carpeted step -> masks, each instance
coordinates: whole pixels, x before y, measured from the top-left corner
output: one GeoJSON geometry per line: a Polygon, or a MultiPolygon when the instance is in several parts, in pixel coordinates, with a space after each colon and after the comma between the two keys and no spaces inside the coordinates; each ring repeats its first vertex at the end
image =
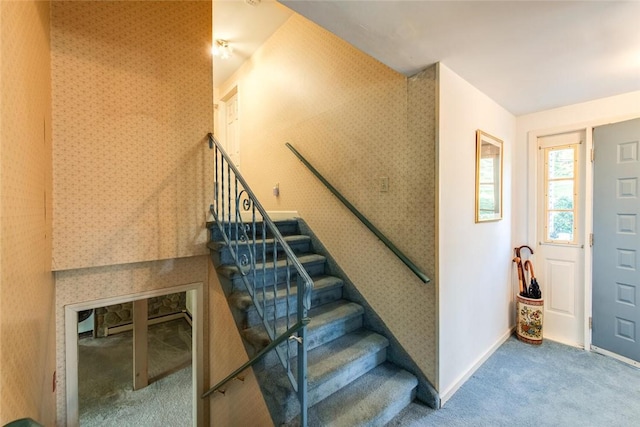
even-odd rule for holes
{"type": "MultiPolygon", "coordinates": [[[[221,221],[226,233],[231,239],[235,239],[236,235],[241,236],[245,233],[250,236],[253,235],[253,224],[249,221],[237,224],[232,220],[230,224],[226,219],[221,221]],[[246,230],[243,234],[242,227],[246,230]]],[[[298,234],[298,223],[297,219],[284,219],[282,220],[272,221],[280,233],[284,236],[295,234],[298,234]]],[[[219,227],[215,221],[209,221],[206,225],[210,232],[210,241],[223,241],[222,234],[219,227]]],[[[263,228],[262,221],[256,221],[255,226],[256,234],[258,238],[263,238],[263,228]]],[[[266,230],[267,238],[272,237],[272,233],[267,225],[266,230]]]]}
{"type": "MultiPolygon", "coordinates": [[[[362,327],[364,310],[360,305],[344,300],[340,300],[309,310],[308,315],[311,320],[307,328],[307,348],[310,350],[362,327]]],[[[256,353],[269,344],[270,340],[263,326],[259,325],[242,330],[242,336],[254,348],[256,353]]],[[[271,351],[259,365],[265,368],[274,364],[279,363],[275,352],[271,351]]],[[[286,330],[286,318],[280,318],[277,322],[278,335],[286,330]]],[[[291,357],[295,357],[297,353],[297,346],[291,345],[291,357]]],[[[290,326],[296,323],[295,315],[289,317],[290,326]]],[[[283,343],[282,347],[287,346],[283,343]]]]}
{"type": "MultiPolygon", "coordinates": [[[[263,285],[268,286],[275,284],[285,283],[288,269],[292,281],[296,275],[296,270],[289,260],[281,259],[276,261],[275,266],[277,271],[274,275],[274,262],[256,263],[255,286],[260,289],[263,285]]],[[[314,277],[324,274],[326,259],[324,256],[315,254],[305,254],[297,258],[310,277],[314,277]]],[[[218,273],[230,279],[233,289],[244,291],[246,290],[240,271],[235,265],[224,265],[217,268],[218,273]]],[[[248,280],[254,280],[254,274],[246,275],[248,280]]]]}
{"type": "MultiPolygon", "coordinates": [[[[350,333],[316,348],[308,353],[308,400],[310,406],[321,401],[382,363],[386,360],[386,349],[389,344],[386,338],[378,334],[364,329],[350,333]]],[[[292,419],[298,414],[300,409],[297,395],[290,386],[289,380],[281,370],[272,369],[258,373],[259,378],[264,387],[266,401],[278,414],[278,418],[286,421],[292,419]]],[[[292,372],[296,372],[297,360],[293,360],[292,372]]]]}
{"type": "Polygon", "coordinates": [[[386,361],[386,349],[390,343],[386,338],[372,331],[360,329],[316,348],[308,353],[308,391],[311,406],[339,390],[351,382],[380,364],[386,361]]]}
{"type": "MultiPolygon", "coordinates": [[[[342,299],[343,280],[334,276],[321,276],[313,278],[313,288],[311,294],[311,308],[316,307],[342,299]]],[[[245,312],[245,323],[246,327],[251,327],[262,324],[262,320],[248,293],[244,292],[236,292],[229,297],[230,304],[235,308],[245,312]]],[[[273,292],[273,288],[269,288],[265,291],[266,295],[266,317],[270,319],[274,318],[274,300],[276,301],[276,317],[282,317],[287,315],[287,302],[286,285],[279,285],[275,299],[273,292]]],[[[293,282],[288,299],[289,309],[289,314],[293,314],[297,313],[297,284],[293,282]]],[[[264,299],[262,292],[257,292],[257,298],[260,302],[264,299]]]]}
{"type": "MultiPolygon", "coordinates": [[[[251,259],[252,243],[251,239],[249,242],[232,242],[231,247],[223,241],[211,241],[207,244],[208,248],[218,253],[213,262],[217,265],[230,264],[236,264],[232,255],[232,249],[239,259],[245,258],[249,263],[251,259]]],[[[285,241],[297,256],[310,252],[311,248],[310,244],[311,240],[309,236],[303,235],[284,236],[285,241]]],[[[255,262],[260,262],[264,259],[272,259],[274,252],[274,238],[264,239],[258,238],[255,242],[255,262]]],[[[279,243],[277,246],[276,257],[284,253],[283,247],[279,243]]]]}
{"type": "MultiPolygon", "coordinates": [[[[309,409],[309,426],[354,427],[368,427],[383,426],[393,418],[414,399],[416,391],[417,381],[416,377],[392,364],[384,363],[359,378],[309,409]]],[[[288,425],[295,426],[297,419],[288,425]]]]}

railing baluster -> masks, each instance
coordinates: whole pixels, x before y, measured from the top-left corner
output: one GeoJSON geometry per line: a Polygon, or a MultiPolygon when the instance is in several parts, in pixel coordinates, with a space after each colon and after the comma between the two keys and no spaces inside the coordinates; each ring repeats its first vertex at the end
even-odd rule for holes
{"type": "Polygon", "coordinates": [[[222,222],[224,223],[225,207],[225,195],[224,191],[225,185],[225,180],[224,161],[224,157],[221,157],[221,184],[220,195],[222,208],[221,215],[222,222]]]}
{"type": "MultiPolygon", "coordinates": [[[[274,274],[273,291],[273,299],[275,304],[277,297],[277,284],[278,280],[277,279],[277,243],[274,238],[273,249],[273,270],[274,274]]],[[[274,327],[274,332],[276,332],[277,322],[277,314],[275,309],[274,311],[273,317],[274,327]]]]}
{"type": "MultiPolygon", "coordinates": [[[[238,186],[238,181],[237,176],[234,180],[235,192],[235,198],[234,196],[235,204],[235,237],[236,253],[239,254],[240,238],[239,231],[240,213],[239,209],[238,186]]],[[[242,266],[242,260],[241,263],[242,266]]]]}
{"type": "Polygon", "coordinates": [[[264,309],[265,317],[266,319],[266,265],[267,261],[266,238],[266,223],[263,217],[262,228],[262,238],[263,242],[262,247],[262,293],[263,296],[262,303],[264,309]]]}
{"type": "Polygon", "coordinates": [[[214,200],[215,210],[217,214],[219,212],[218,197],[218,184],[219,180],[218,173],[218,149],[216,145],[215,149],[214,162],[215,163],[214,168],[214,200]]]}
{"type": "MultiPolygon", "coordinates": [[[[290,313],[290,303],[289,299],[291,290],[291,274],[289,264],[289,259],[287,256],[286,261],[286,293],[285,298],[286,296],[285,302],[286,300],[285,309],[285,314],[287,321],[286,329],[289,329],[290,325],[289,323],[290,313]]],[[[287,360],[291,360],[290,349],[290,340],[288,340],[286,348],[287,349],[286,358],[287,360]]],[[[288,369],[290,370],[290,366],[288,369]]]]}
{"type": "Polygon", "coordinates": [[[252,204],[252,255],[253,253],[252,260],[252,264],[251,268],[252,272],[252,283],[254,284],[254,288],[257,281],[256,267],[257,263],[256,232],[256,224],[255,205],[252,204]]]}
{"type": "Polygon", "coordinates": [[[231,235],[232,228],[231,219],[231,173],[230,164],[228,160],[227,161],[228,185],[227,186],[228,208],[228,234],[231,235]]]}

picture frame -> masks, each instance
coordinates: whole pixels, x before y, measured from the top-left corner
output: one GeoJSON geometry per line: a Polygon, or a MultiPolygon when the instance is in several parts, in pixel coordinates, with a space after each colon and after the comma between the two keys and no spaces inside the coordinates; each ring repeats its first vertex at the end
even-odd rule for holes
{"type": "Polygon", "coordinates": [[[476,180],[475,203],[475,223],[498,221],[502,219],[502,210],[503,166],[503,141],[479,129],[476,132],[476,180]]]}

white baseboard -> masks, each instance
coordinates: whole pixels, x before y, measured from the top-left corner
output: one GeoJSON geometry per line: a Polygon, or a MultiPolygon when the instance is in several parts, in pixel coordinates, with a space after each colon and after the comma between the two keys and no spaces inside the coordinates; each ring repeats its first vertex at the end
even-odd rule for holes
{"type": "Polygon", "coordinates": [[[510,336],[514,333],[516,327],[512,327],[502,335],[484,354],[480,356],[472,366],[456,380],[454,384],[445,391],[440,393],[440,406],[443,407],[444,405],[457,391],[487,360],[502,344],[508,340],[510,336]]]}
{"type": "MultiPolygon", "coordinates": [[[[300,217],[298,211],[266,211],[272,221],[278,221],[292,219],[300,217]]],[[[249,212],[242,212],[241,217],[242,221],[246,223],[251,222],[252,218],[252,214],[249,212]]],[[[256,212],[257,217],[259,217],[259,213],[256,212]]]]}

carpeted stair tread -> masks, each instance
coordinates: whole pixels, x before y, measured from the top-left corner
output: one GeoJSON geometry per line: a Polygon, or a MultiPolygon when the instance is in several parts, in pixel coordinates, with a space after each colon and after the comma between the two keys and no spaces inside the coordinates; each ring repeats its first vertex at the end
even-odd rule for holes
{"type": "MultiPolygon", "coordinates": [[[[311,294],[311,307],[317,307],[341,299],[343,283],[342,279],[334,276],[320,276],[313,278],[313,288],[311,294]]],[[[260,316],[248,293],[242,292],[230,296],[230,301],[237,309],[245,311],[246,318],[245,319],[247,327],[252,327],[261,323],[262,321],[260,316]]],[[[281,317],[286,315],[286,285],[279,285],[275,298],[277,307],[277,317],[281,317]]],[[[289,297],[289,305],[290,313],[297,313],[297,283],[293,282],[291,287],[289,297]]],[[[266,312],[268,318],[272,318],[273,314],[274,296],[272,288],[266,290],[266,312]]],[[[257,292],[257,297],[258,301],[262,302],[263,298],[262,292],[257,292]]]]}
{"type": "MultiPolygon", "coordinates": [[[[326,304],[308,311],[308,316],[311,320],[307,328],[307,348],[310,350],[323,344],[362,327],[364,309],[358,304],[344,300],[338,301],[326,304]]],[[[270,342],[267,333],[263,327],[259,325],[244,330],[242,334],[244,338],[252,344],[254,348],[258,351],[266,346],[270,342]]],[[[286,318],[281,318],[277,320],[277,330],[279,334],[286,330],[286,318]]],[[[291,325],[295,324],[296,320],[296,316],[290,316],[289,320],[291,325]]]]}
{"type": "MultiPolygon", "coordinates": [[[[374,332],[363,329],[359,329],[309,351],[307,375],[308,381],[308,402],[310,406],[326,398],[376,367],[386,360],[386,349],[390,343],[386,338],[374,332]]],[[[282,412],[278,417],[284,420],[293,419],[299,412],[298,396],[289,385],[289,379],[285,376],[283,371],[271,369],[256,373],[264,386],[268,403],[282,412]]],[[[292,372],[297,373],[297,359],[292,359],[292,372]]]]}
{"type": "MultiPolygon", "coordinates": [[[[343,285],[343,280],[335,276],[317,276],[319,277],[312,277],[313,283],[312,293],[335,288],[341,288],[343,285]]],[[[251,296],[246,292],[237,292],[233,299],[234,304],[237,300],[239,304],[234,307],[236,308],[248,311],[255,310],[255,306],[248,306],[251,302],[251,296]]],[[[278,300],[286,298],[286,284],[280,284],[277,288],[275,299],[278,300]]],[[[266,291],[266,296],[267,306],[273,304],[274,296],[272,288],[266,291]]],[[[292,282],[290,290],[290,297],[297,295],[297,282],[292,282]]],[[[262,292],[258,291],[256,296],[258,301],[262,301],[263,297],[262,292]]]]}
{"type": "MultiPolygon", "coordinates": [[[[324,256],[316,254],[307,254],[297,257],[304,268],[306,264],[323,263],[327,260],[324,256]]],[[[216,270],[225,277],[232,279],[236,276],[240,276],[239,269],[234,265],[222,265],[216,270]]],[[[267,274],[272,273],[273,269],[273,262],[268,262],[264,264],[261,262],[256,264],[256,268],[258,271],[262,271],[264,265],[267,272],[267,274]]],[[[285,259],[276,260],[276,268],[279,270],[284,270],[287,264],[285,259]]],[[[289,268],[293,270],[295,269],[293,267],[289,261],[289,268]]]]}
{"type": "MultiPolygon", "coordinates": [[[[306,235],[291,235],[287,236],[283,236],[285,242],[290,246],[308,243],[311,241],[310,237],[306,235]]],[[[275,240],[274,238],[268,238],[266,239],[258,238],[254,241],[259,251],[261,253],[263,244],[267,246],[267,252],[273,251],[272,247],[275,240]]],[[[227,248],[228,244],[224,241],[210,241],[207,245],[208,248],[212,250],[217,251],[227,248]]],[[[253,243],[250,239],[250,241],[238,242],[238,247],[246,247],[253,243]]],[[[232,242],[231,246],[235,246],[235,242],[232,242]]]]}
{"type": "Polygon", "coordinates": [[[316,395],[309,400],[311,405],[325,398],[386,360],[386,349],[390,343],[386,338],[372,331],[362,329],[345,335],[326,344],[318,347],[308,353],[308,387],[310,395],[316,395]]]}
{"type": "Polygon", "coordinates": [[[390,363],[384,363],[359,378],[309,409],[309,425],[314,427],[318,426],[345,427],[368,426],[366,427],[383,426],[392,419],[406,406],[413,400],[417,383],[416,377],[390,363]]]}

